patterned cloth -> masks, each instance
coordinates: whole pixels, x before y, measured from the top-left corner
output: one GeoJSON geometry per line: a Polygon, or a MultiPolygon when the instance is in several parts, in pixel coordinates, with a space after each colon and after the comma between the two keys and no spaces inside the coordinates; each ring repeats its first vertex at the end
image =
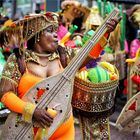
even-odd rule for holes
{"type": "Polygon", "coordinates": [[[83,140],[110,140],[110,134],[109,123],[109,119],[105,117],[103,118],[104,117],[100,118],[96,118],[95,116],[88,118],[90,117],[86,117],[79,115],[80,125],[83,136],[83,140]]]}

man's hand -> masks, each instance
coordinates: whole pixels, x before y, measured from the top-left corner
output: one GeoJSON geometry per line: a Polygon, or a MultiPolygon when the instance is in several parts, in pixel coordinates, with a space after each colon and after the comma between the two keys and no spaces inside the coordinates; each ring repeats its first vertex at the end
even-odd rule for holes
{"type": "Polygon", "coordinates": [[[115,30],[115,29],[117,25],[120,21],[122,18],[123,17],[115,17],[113,18],[109,21],[107,23],[107,33],[110,33],[115,30]]]}
{"type": "Polygon", "coordinates": [[[51,115],[45,110],[47,109],[42,109],[36,108],[33,115],[33,119],[38,123],[40,124],[42,128],[50,127],[53,122],[53,117],[49,116],[51,115]]]}

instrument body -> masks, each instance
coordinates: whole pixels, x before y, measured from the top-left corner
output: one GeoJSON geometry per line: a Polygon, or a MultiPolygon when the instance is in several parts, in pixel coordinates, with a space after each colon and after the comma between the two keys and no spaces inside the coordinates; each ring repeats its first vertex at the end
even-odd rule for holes
{"type": "MultiPolygon", "coordinates": [[[[38,83],[38,84],[29,90],[27,94],[23,98],[24,101],[27,101],[37,105],[37,107],[41,108],[45,108],[46,106],[50,108],[54,108],[54,109],[58,110],[58,113],[54,120],[54,121],[50,128],[49,126],[49,131],[48,137],[50,137],[54,132],[58,126],[62,124],[65,118],[65,117],[70,109],[69,109],[71,106],[71,98],[73,90],[73,80],[68,80],[63,77],[62,78],[62,73],[52,77],[47,78],[38,83]],[[36,94],[38,90],[37,91],[38,88],[45,89],[46,89],[45,93],[43,95],[40,100],[42,100],[42,102],[37,103],[36,94]],[[52,96],[56,96],[53,99],[52,101],[52,96]],[[56,91],[57,95],[54,94],[56,91]],[[50,93],[54,92],[53,93],[53,94],[50,93]],[[61,121],[60,119],[61,117],[61,121]]],[[[0,140],[28,140],[33,139],[33,137],[32,126],[37,123],[36,122],[33,124],[26,123],[22,121],[21,115],[12,112],[8,117],[4,126],[1,137],[2,139],[0,140]]]]}

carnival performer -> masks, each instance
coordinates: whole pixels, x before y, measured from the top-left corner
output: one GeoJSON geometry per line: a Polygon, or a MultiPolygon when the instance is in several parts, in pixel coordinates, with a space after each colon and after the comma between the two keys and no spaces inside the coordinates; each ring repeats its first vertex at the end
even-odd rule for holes
{"type": "MultiPolygon", "coordinates": [[[[15,21],[16,27],[19,27],[21,35],[19,35],[19,39],[17,39],[19,46],[14,46],[14,53],[9,57],[2,74],[2,78],[0,82],[0,94],[1,100],[5,106],[9,108],[12,111],[21,114],[25,122],[31,123],[32,119],[38,122],[42,128],[50,127],[53,122],[54,116],[48,111],[49,109],[45,109],[37,108],[33,103],[23,101],[22,98],[27,92],[30,88],[34,86],[43,79],[48,77],[53,76],[63,71],[64,67],[62,65],[60,60],[61,54],[59,55],[62,51],[58,51],[58,41],[56,32],[58,28],[58,19],[56,13],[50,12],[45,13],[47,14],[41,14],[29,16],[16,22],[15,21]],[[23,46],[24,43],[24,48],[23,46]]],[[[74,125],[72,112],[71,107],[65,118],[63,123],[53,134],[48,140],[74,140],[75,135],[74,130],[74,125]]],[[[108,28],[107,33],[109,33],[114,30],[116,26],[120,19],[121,18],[115,18],[107,23],[108,28]]],[[[39,128],[34,127],[33,131],[34,139],[42,139],[42,134],[37,132],[39,128]]],[[[36,96],[40,98],[41,94],[39,92],[36,96]]],[[[10,38],[7,33],[6,36],[10,38]]]]}

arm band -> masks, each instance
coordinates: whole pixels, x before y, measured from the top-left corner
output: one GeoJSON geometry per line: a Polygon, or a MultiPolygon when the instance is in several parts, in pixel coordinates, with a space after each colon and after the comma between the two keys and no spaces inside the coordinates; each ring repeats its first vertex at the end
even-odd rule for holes
{"type": "Polygon", "coordinates": [[[32,122],[32,118],[34,111],[36,107],[34,104],[27,102],[25,102],[18,97],[12,92],[8,92],[5,94],[4,95],[1,100],[1,102],[5,104],[6,108],[7,107],[12,111],[17,113],[21,113],[22,115],[23,120],[27,122],[32,122]]]}

